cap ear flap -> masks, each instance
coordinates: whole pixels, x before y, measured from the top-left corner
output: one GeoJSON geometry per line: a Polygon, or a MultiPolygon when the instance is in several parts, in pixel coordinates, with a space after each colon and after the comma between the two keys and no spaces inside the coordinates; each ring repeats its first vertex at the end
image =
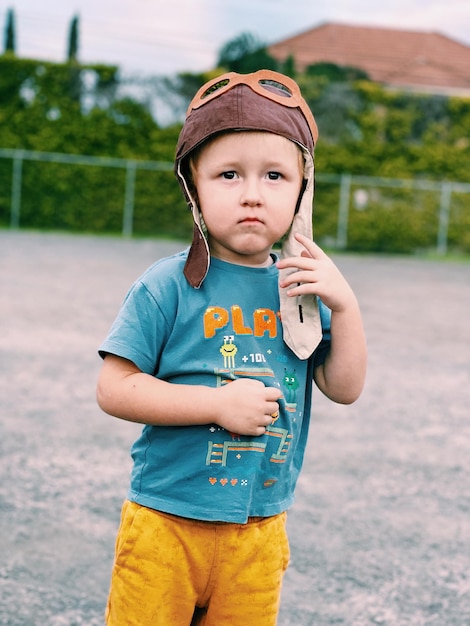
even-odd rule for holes
{"type": "MultiPolygon", "coordinates": [[[[295,354],[301,359],[308,359],[320,342],[322,337],[321,321],[316,296],[309,294],[295,298],[287,297],[285,289],[280,288],[280,307],[284,341],[295,354]]],[[[300,256],[304,247],[295,238],[295,233],[300,233],[311,239],[313,238],[312,212],[313,208],[314,180],[314,166],[312,156],[304,149],[305,168],[303,190],[299,198],[297,211],[290,229],[281,249],[281,258],[300,256]]],[[[280,270],[280,279],[296,270],[288,269],[280,270]]]]}
{"type": "Polygon", "coordinates": [[[189,284],[195,288],[200,288],[201,285],[208,272],[210,263],[210,257],[209,246],[201,222],[201,218],[199,208],[197,203],[193,197],[192,192],[182,171],[182,165],[180,161],[177,165],[176,173],[181,183],[186,198],[194,219],[193,237],[184,269],[184,274],[189,284]]]}
{"type": "Polygon", "coordinates": [[[193,238],[184,269],[184,274],[189,284],[195,288],[199,288],[208,272],[209,266],[209,252],[208,245],[200,225],[195,222],[193,232],[193,238]]]}
{"type": "Polygon", "coordinates": [[[299,233],[304,235],[310,239],[313,239],[313,226],[312,221],[314,188],[314,168],[313,157],[307,150],[303,148],[304,162],[304,176],[301,189],[297,203],[295,214],[290,230],[284,241],[281,252],[281,257],[300,256],[303,246],[295,239],[294,234],[299,233]]]}

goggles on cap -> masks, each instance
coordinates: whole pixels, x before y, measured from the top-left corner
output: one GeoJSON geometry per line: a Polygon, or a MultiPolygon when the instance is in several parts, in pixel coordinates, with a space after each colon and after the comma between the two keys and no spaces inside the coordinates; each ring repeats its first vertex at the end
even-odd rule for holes
{"type": "Polygon", "coordinates": [[[204,84],[195,95],[188,108],[186,115],[190,114],[192,110],[197,109],[223,94],[238,85],[245,85],[259,95],[288,108],[299,108],[306,119],[315,144],[318,138],[318,129],[311,111],[301,94],[300,89],[295,81],[284,75],[271,70],[260,70],[249,74],[240,74],[233,72],[226,73],[204,84]]]}

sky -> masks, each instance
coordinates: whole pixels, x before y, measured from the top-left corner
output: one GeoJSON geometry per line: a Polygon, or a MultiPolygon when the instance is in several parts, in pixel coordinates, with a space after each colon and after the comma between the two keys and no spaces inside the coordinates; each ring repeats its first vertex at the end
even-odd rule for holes
{"type": "Polygon", "coordinates": [[[390,0],[384,3],[373,0],[330,0],[319,3],[311,0],[42,0],[0,0],[1,52],[4,48],[4,37],[7,9],[14,9],[16,30],[16,52],[18,56],[59,62],[65,60],[70,22],[76,14],[79,18],[79,60],[83,63],[102,63],[119,66],[122,74],[169,75],[184,71],[201,72],[211,69],[215,66],[219,50],[226,43],[242,33],[252,33],[265,44],[271,44],[328,22],[439,32],[470,46],[470,4],[468,0],[390,0]]]}

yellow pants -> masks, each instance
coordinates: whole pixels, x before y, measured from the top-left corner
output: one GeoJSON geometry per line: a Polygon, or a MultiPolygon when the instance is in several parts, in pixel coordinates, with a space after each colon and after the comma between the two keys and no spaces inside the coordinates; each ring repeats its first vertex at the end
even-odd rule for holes
{"type": "Polygon", "coordinates": [[[246,524],[200,522],[169,515],[126,501],[123,506],[121,523],[116,543],[116,554],[106,615],[106,626],[275,626],[279,607],[282,578],[289,560],[289,549],[285,526],[286,513],[274,517],[252,519],[246,524]]]}

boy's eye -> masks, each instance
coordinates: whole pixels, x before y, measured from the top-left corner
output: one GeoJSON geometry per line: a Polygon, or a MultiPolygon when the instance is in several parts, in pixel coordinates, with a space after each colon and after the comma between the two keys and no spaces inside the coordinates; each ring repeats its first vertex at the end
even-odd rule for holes
{"type": "Polygon", "coordinates": [[[230,180],[234,179],[236,176],[236,175],[235,171],[227,171],[222,173],[222,177],[225,179],[230,180]]]}
{"type": "Polygon", "coordinates": [[[278,180],[281,178],[281,174],[278,172],[277,172],[271,171],[273,172],[268,172],[267,177],[268,175],[269,180],[278,180]]]}

